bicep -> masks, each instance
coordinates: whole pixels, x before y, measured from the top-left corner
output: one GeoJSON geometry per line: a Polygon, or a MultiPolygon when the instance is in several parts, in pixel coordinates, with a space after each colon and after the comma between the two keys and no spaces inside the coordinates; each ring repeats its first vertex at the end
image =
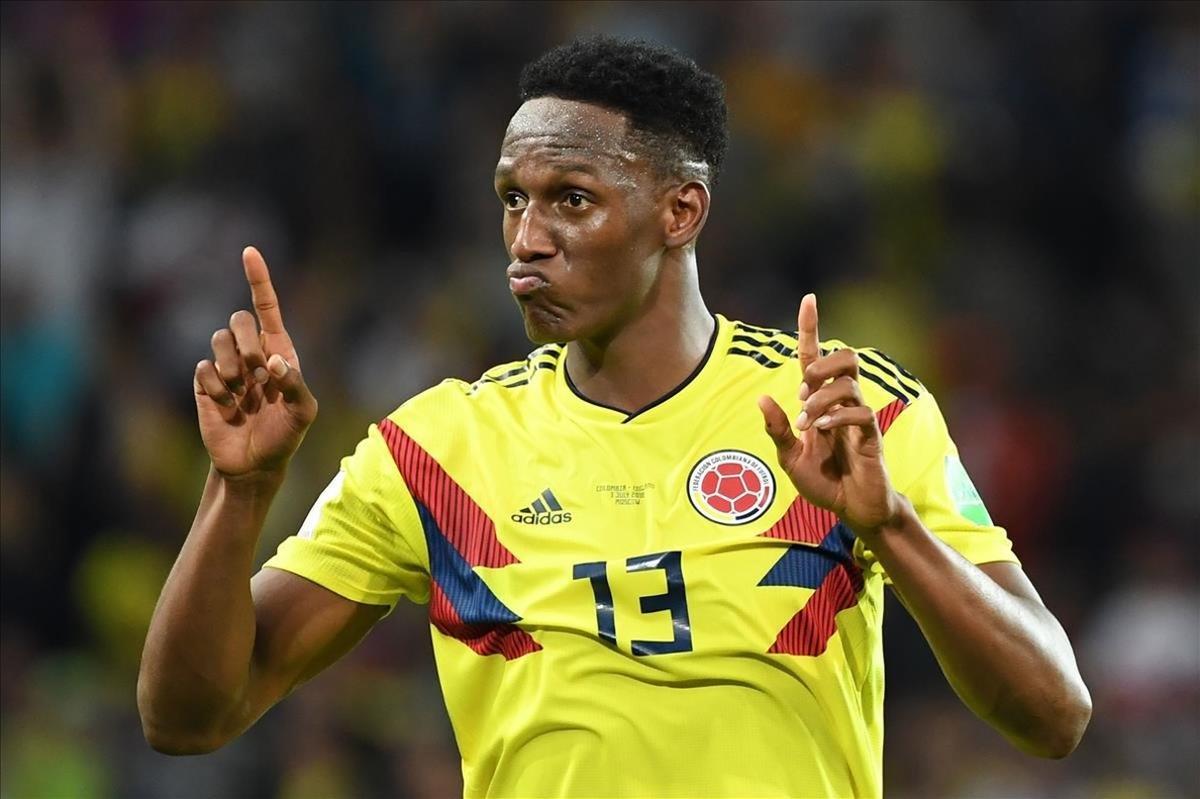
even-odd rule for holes
{"type": "Polygon", "coordinates": [[[267,567],[252,577],[251,586],[256,618],[256,631],[248,702],[250,719],[256,718],[298,686],[316,675],[349,652],[387,611],[387,606],[363,604],[345,598],[309,580],[287,571],[267,567]]]}

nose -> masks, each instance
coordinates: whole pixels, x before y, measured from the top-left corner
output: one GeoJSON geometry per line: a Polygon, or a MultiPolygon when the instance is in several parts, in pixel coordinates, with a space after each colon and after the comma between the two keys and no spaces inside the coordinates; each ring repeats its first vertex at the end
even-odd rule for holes
{"type": "Polygon", "coordinates": [[[517,222],[516,232],[511,246],[511,253],[514,259],[526,263],[555,256],[557,249],[549,229],[538,210],[531,204],[525,208],[517,222]]]}

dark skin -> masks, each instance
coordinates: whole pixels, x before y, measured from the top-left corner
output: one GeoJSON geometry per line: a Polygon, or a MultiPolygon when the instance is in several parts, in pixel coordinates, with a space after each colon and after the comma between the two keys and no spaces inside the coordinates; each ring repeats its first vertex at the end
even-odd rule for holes
{"type": "MultiPolygon", "coordinates": [[[[240,734],[277,701],[348,652],[383,614],[385,608],[352,602],[298,576],[267,568],[251,576],[254,552],[267,510],[318,407],[304,382],[265,263],[257,251],[248,247],[242,258],[258,320],[241,311],[213,336],[213,358],[197,365],[194,384],[201,434],[213,463],[195,521],[161,595],[147,638],[138,685],[138,703],[146,737],[157,750],[175,754],[210,752],[240,734]]],[[[623,115],[588,104],[543,97],[523,104],[509,125],[497,169],[496,188],[504,207],[504,240],[512,260],[508,274],[531,340],[569,342],[565,363],[576,388],[595,402],[633,412],[670,391],[697,368],[714,326],[698,290],[694,245],[707,217],[710,195],[702,175],[670,176],[632,147],[623,115]]],[[[917,620],[954,689],[970,708],[1026,752],[1061,758],[1076,746],[1092,709],[1066,636],[1019,567],[1009,564],[972,565],[931,534],[888,479],[875,415],[863,404],[853,352],[819,355],[815,296],[801,302],[798,320],[805,410],[794,427],[772,397],[759,403],[782,468],[803,496],[841,516],[888,570],[895,591],[917,620]]]]}
{"type": "Polygon", "coordinates": [[[285,477],[287,465],[317,414],[317,402],[303,381],[298,356],[286,329],[265,261],[255,248],[246,248],[242,260],[257,318],[239,310],[212,338],[213,358],[200,361],[195,370],[194,391],[201,434],[212,464],[194,523],[160,596],[146,640],[138,682],[138,705],[146,738],[156,750],[170,754],[197,754],[212,751],[241,733],[279,699],[349,651],[383,614],[386,608],[353,603],[303,578],[270,568],[253,574],[254,553],[269,506],[285,477]]]}
{"type": "Polygon", "coordinates": [[[695,240],[706,220],[711,197],[705,182],[661,175],[650,160],[628,145],[627,122],[622,114],[580,102],[543,98],[526,102],[510,122],[497,167],[495,186],[504,208],[503,237],[511,258],[508,276],[528,275],[541,279],[529,293],[516,293],[528,337],[535,342],[569,341],[566,367],[577,389],[597,403],[633,412],[665,394],[689,376],[705,352],[715,324],[700,295],[695,266],[695,240]]]}
{"type": "Polygon", "coordinates": [[[767,395],[758,400],[768,434],[776,445],[779,462],[802,497],[839,515],[879,560],[892,580],[893,590],[918,623],[950,684],[968,707],[1026,753],[1051,758],[1066,757],[1077,745],[1091,716],[1091,698],[1080,676],[1069,640],[1020,567],[1009,562],[973,565],[927,530],[907,499],[893,488],[883,460],[882,438],[874,413],[864,403],[858,380],[858,356],[851,349],[820,356],[816,296],[806,295],[798,312],[798,357],[804,373],[798,396],[805,403],[794,429],[777,402],[767,395]]]}

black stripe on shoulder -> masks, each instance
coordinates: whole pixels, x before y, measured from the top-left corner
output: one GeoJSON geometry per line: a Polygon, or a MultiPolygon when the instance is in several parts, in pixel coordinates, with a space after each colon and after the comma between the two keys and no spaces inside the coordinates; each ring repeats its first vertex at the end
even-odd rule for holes
{"type": "Polygon", "coordinates": [[[539,369],[555,369],[561,354],[561,348],[557,345],[547,345],[532,352],[520,365],[495,373],[486,372],[468,387],[468,394],[472,395],[485,385],[494,384],[506,388],[514,388],[527,385],[539,369]]]}
{"type": "Polygon", "coordinates": [[[537,358],[544,356],[556,361],[561,357],[563,350],[562,344],[547,344],[533,351],[529,357],[530,359],[537,358]]]}
{"type": "Polygon", "coordinates": [[[528,370],[522,370],[518,379],[507,382],[502,382],[498,379],[489,377],[483,377],[471,384],[467,393],[473,395],[486,385],[492,384],[505,388],[512,388],[522,386],[529,383],[528,370]]]}
{"type": "Polygon", "coordinates": [[[734,335],[731,340],[732,342],[748,344],[758,348],[766,348],[774,351],[785,357],[791,357],[795,355],[796,350],[779,341],[771,340],[763,341],[747,335],[734,335]]]}
{"type": "Polygon", "coordinates": [[[890,372],[894,374],[898,382],[915,396],[919,396],[925,388],[918,378],[896,361],[885,353],[877,349],[869,349],[870,354],[880,359],[890,366],[890,372]]]}
{"type": "Polygon", "coordinates": [[[553,362],[537,362],[533,364],[527,359],[522,364],[496,374],[486,374],[468,386],[467,395],[473,395],[486,385],[499,385],[506,389],[513,389],[527,384],[534,373],[542,368],[554,368],[553,362]],[[506,384],[505,380],[510,380],[506,384]]]}
{"type": "Polygon", "coordinates": [[[769,369],[774,369],[784,365],[786,361],[776,361],[759,350],[748,350],[737,347],[730,347],[727,353],[733,355],[737,355],[746,357],[769,369]]]}
{"type": "Polygon", "coordinates": [[[905,380],[895,370],[891,369],[873,355],[881,355],[877,350],[856,350],[860,360],[860,371],[864,363],[869,364],[879,372],[881,377],[888,379],[898,388],[910,395],[914,399],[920,396],[921,391],[919,387],[905,380]]]}
{"type": "Polygon", "coordinates": [[[799,338],[795,332],[772,328],[763,327],[739,321],[734,323],[734,326],[742,332],[756,334],[769,337],[777,336],[781,336],[793,339],[799,338]]]}
{"type": "Polygon", "coordinates": [[[491,382],[498,382],[513,377],[529,370],[529,362],[526,361],[519,366],[508,370],[499,374],[485,374],[479,380],[491,382]]]}
{"type": "Polygon", "coordinates": [[[734,332],[745,336],[758,337],[757,343],[764,343],[768,340],[778,339],[786,346],[793,346],[799,341],[796,332],[770,328],[766,328],[741,322],[734,322],[734,332]]]}
{"type": "Polygon", "coordinates": [[[913,397],[901,392],[898,388],[893,385],[894,381],[887,381],[881,376],[868,369],[860,362],[859,369],[859,376],[868,380],[876,384],[889,393],[906,404],[912,401],[913,397]]]}
{"type": "Polygon", "coordinates": [[[871,348],[871,352],[878,356],[890,364],[903,376],[920,385],[920,380],[898,362],[880,350],[871,348]]]}

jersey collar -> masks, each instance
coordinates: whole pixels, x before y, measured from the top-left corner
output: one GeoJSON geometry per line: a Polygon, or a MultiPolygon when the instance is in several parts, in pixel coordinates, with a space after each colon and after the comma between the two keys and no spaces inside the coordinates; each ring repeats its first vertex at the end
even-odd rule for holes
{"type": "Polygon", "coordinates": [[[713,333],[704,356],[694,371],[677,386],[652,402],[631,413],[591,401],[580,394],[567,375],[565,351],[555,375],[557,397],[569,414],[589,421],[615,425],[644,425],[674,415],[679,408],[690,405],[695,397],[703,396],[706,385],[710,383],[729,347],[732,326],[725,317],[716,313],[713,333]]]}

